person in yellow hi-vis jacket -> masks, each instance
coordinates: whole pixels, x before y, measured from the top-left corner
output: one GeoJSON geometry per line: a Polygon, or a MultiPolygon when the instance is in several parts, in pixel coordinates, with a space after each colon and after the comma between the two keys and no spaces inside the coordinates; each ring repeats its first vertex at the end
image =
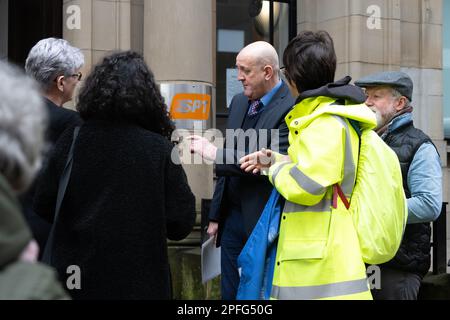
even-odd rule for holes
{"type": "Polygon", "coordinates": [[[241,159],[241,168],[248,172],[266,174],[273,185],[286,200],[280,223],[280,229],[271,295],[271,299],[372,299],[367,280],[365,265],[362,259],[357,235],[350,215],[340,198],[336,197],[335,186],[339,184],[347,200],[351,196],[355,181],[359,150],[359,135],[349,120],[357,121],[359,128],[376,128],[376,118],[374,113],[364,105],[365,95],[361,89],[349,84],[352,78],[346,77],[334,83],[336,58],[333,41],[326,31],[315,32],[303,31],[287,45],[283,58],[284,68],[283,72],[293,96],[298,96],[295,107],[285,118],[290,131],[288,157],[264,149],[241,159]]]}

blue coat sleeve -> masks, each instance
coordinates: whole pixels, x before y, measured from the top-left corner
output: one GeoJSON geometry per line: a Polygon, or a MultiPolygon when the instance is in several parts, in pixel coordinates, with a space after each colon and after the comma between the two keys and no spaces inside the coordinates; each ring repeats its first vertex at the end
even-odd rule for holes
{"type": "Polygon", "coordinates": [[[411,198],[407,199],[408,207],[408,224],[428,222],[434,221],[438,218],[441,211],[442,201],[442,171],[439,156],[434,146],[430,143],[424,143],[417,151],[410,166],[407,179],[408,187],[411,193],[411,198]]]}

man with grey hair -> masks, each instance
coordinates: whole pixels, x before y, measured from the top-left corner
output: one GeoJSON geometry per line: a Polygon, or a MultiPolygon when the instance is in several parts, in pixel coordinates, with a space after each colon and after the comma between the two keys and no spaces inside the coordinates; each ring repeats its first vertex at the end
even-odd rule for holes
{"type": "Polygon", "coordinates": [[[80,70],[84,64],[84,57],[80,49],[71,46],[66,40],[53,38],[48,38],[39,41],[31,50],[26,60],[25,69],[27,74],[36,80],[39,84],[46,102],[50,118],[50,122],[47,134],[47,138],[54,143],[62,132],[69,126],[80,124],[80,118],[76,112],[62,108],[62,105],[71,100],[76,86],[83,76],[80,70]]]}
{"type": "Polygon", "coordinates": [[[290,93],[287,84],[279,78],[279,61],[277,53],[273,46],[266,42],[260,41],[250,44],[241,50],[236,58],[237,78],[243,85],[243,93],[236,95],[231,101],[227,126],[227,135],[230,129],[240,133],[232,137],[227,136],[226,148],[234,144],[234,149],[218,149],[204,138],[192,136],[191,151],[199,154],[206,159],[215,161],[218,179],[211,205],[209,216],[209,224],[207,232],[210,236],[216,236],[216,244],[221,246],[221,284],[222,298],[226,300],[235,300],[239,283],[239,272],[237,266],[237,259],[261,214],[273,188],[269,181],[261,177],[246,173],[240,168],[239,159],[244,155],[254,152],[249,145],[239,143],[245,140],[246,131],[253,132],[259,142],[263,139],[261,135],[261,131],[279,130],[278,143],[268,133],[265,147],[272,148],[278,148],[281,153],[286,154],[288,146],[288,130],[284,118],[294,104],[294,100],[290,93]],[[238,150],[244,146],[246,150],[238,150]]]}
{"type": "Polygon", "coordinates": [[[438,153],[430,138],[420,130],[414,127],[412,113],[413,109],[411,105],[413,88],[413,82],[407,74],[402,72],[382,72],[367,76],[355,82],[358,86],[365,88],[367,97],[366,104],[377,116],[378,123],[377,132],[383,139],[396,153],[400,161],[403,179],[403,185],[407,199],[408,207],[408,222],[403,238],[402,243],[394,259],[385,264],[381,265],[381,289],[372,291],[375,300],[413,300],[417,299],[421,281],[430,268],[430,241],[431,231],[430,222],[436,220],[439,216],[442,204],[442,172],[438,153]]]}
{"type": "Polygon", "coordinates": [[[41,163],[41,155],[44,144],[44,132],[47,118],[42,100],[33,81],[6,64],[0,62],[0,300],[9,299],[59,299],[67,297],[62,287],[57,281],[55,272],[49,267],[35,263],[38,251],[22,215],[16,196],[30,185],[41,163]]]}
{"type": "MultiPolygon", "coordinates": [[[[46,108],[49,118],[49,124],[46,131],[46,137],[48,144],[48,151],[50,150],[64,130],[81,124],[81,120],[77,112],[64,108],[63,104],[71,100],[73,96],[76,86],[82,77],[81,69],[84,64],[84,57],[81,50],[70,45],[65,39],[48,38],[39,41],[30,51],[26,60],[25,69],[27,74],[31,77],[36,80],[39,85],[45,101],[46,108]]],[[[37,240],[41,248],[44,248],[47,237],[51,226],[32,211],[32,204],[34,193],[34,186],[32,186],[28,192],[21,196],[21,201],[24,208],[24,213],[37,240]]]]}

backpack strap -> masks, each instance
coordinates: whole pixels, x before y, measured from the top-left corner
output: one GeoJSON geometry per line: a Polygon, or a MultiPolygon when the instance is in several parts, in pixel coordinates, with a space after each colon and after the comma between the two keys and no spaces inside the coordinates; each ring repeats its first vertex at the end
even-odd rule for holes
{"type": "Polygon", "coordinates": [[[65,193],[67,188],[71,173],[73,161],[73,156],[75,143],[80,129],[80,127],[78,126],[74,128],[72,144],[71,145],[66,163],[61,176],[60,177],[58,187],[54,217],[54,219],[49,235],[48,239],[46,243],[41,261],[47,264],[51,265],[54,243],[55,226],[56,226],[60,210],[65,193]]]}
{"type": "Polygon", "coordinates": [[[350,204],[341,188],[339,184],[335,184],[334,186],[333,184],[333,200],[332,205],[334,209],[337,209],[337,199],[339,195],[339,199],[340,197],[347,210],[350,208],[350,204]]]}
{"type": "MultiPolygon", "coordinates": [[[[333,184],[333,198],[332,205],[334,209],[337,209],[337,201],[338,195],[340,199],[341,199],[347,210],[350,208],[350,204],[345,195],[340,185],[339,184],[335,184],[334,186],[333,184]]],[[[346,118],[347,119],[352,127],[358,135],[359,139],[359,149],[360,151],[362,131],[360,127],[359,122],[355,121],[356,120],[346,118]]],[[[358,168],[356,168],[357,172],[358,168]]]]}

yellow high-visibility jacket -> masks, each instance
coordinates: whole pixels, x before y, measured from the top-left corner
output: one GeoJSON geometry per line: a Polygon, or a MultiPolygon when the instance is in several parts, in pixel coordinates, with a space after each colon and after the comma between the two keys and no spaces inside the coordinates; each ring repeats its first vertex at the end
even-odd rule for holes
{"type": "Polygon", "coordinates": [[[271,299],[372,299],[367,280],[365,265],[361,256],[358,239],[351,217],[341,200],[337,199],[337,209],[332,208],[333,185],[339,184],[348,199],[351,195],[355,180],[359,149],[359,137],[347,119],[357,120],[362,128],[373,128],[377,125],[374,113],[366,105],[333,105],[336,99],[321,96],[304,99],[285,117],[290,131],[288,151],[290,162],[277,153],[275,162],[268,171],[269,179],[286,201],[281,220],[271,299]]]}

